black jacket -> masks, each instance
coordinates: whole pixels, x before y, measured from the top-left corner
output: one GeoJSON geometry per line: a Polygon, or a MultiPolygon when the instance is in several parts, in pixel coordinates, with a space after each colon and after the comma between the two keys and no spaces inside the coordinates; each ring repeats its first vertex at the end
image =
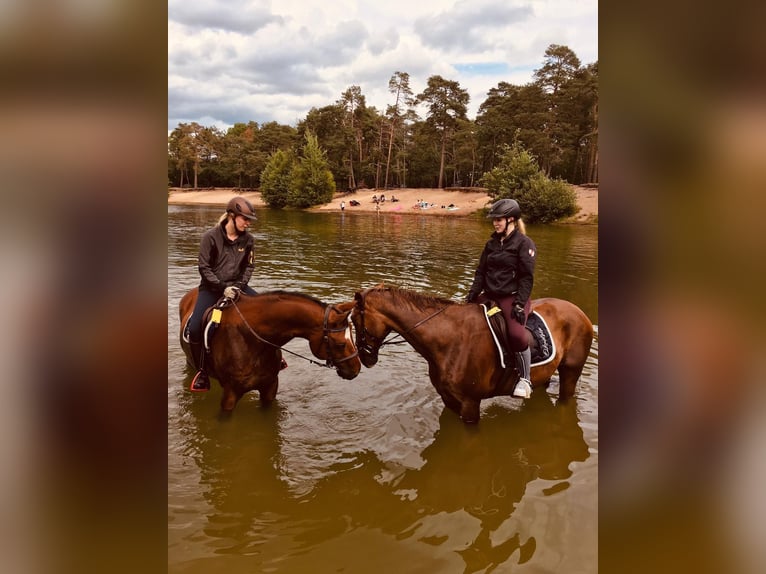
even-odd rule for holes
{"type": "Polygon", "coordinates": [[[475,273],[475,277],[467,298],[469,302],[474,301],[483,290],[490,297],[505,297],[516,294],[515,302],[524,305],[529,300],[533,285],[536,256],[536,248],[534,242],[516,229],[502,241],[499,234],[493,233],[485,246],[475,273]]]}
{"type": "Polygon", "coordinates": [[[204,233],[201,240],[198,266],[201,277],[200,290],[222,291],[229,286],[235,286],[242,289],[248,284],[254,269],[254,238],[250,233],[246,232],[233,241],[229,240],[226,234],[225,221],[204,233]]]}

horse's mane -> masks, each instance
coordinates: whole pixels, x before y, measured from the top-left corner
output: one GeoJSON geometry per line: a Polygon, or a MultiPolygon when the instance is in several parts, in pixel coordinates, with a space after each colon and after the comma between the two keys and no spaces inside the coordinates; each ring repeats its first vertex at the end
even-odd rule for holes
{"type": "Polygon", "coordinates": [[[281,296],[296,297],[301,298],[320,305],[323,307],[326,306],[326,303],[313,296],[300,292],[294,292],[283,290],[275,290],[271,291],[264,291],[260,292],[254,297],[267,296],[271,295],[274,296],[281,296]]]}
{"type": "Polygon", "coordinates": [[[381,284],[372,289],[389,291],[395,299],[401,302],[407,303],[419,308],[428,307],[442,307],[446,305],[452,305],[457,303],[456,301],[412,290],[403,288],[397,286],[381,284]]]}

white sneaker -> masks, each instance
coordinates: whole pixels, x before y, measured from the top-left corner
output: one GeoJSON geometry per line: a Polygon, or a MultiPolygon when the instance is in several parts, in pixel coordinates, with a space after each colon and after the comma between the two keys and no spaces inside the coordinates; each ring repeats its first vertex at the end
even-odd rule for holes
{"type": "Polygon", "coordinates": [[[520,378],[514,389],[513,394],[514,397],[524,398],[526,399],[531,397],[532,391],[532,387],[530,381],[524,378],[520,378]]]}

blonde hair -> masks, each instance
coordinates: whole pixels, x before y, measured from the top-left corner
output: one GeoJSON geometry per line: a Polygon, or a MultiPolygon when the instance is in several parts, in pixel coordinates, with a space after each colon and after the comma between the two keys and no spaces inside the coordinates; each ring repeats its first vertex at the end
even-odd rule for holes
{"type": "Polygon", "coordinates": [[[521,233],[526,236],[526,230],[525,225],[522,219],[521,220],[520,218],[515,220],[516,225],[521,233]]]}
{"type": "Polygon", "coordinates": [[[228,219],[229,213],[230,212],[226,211],[219,217],[217,224],[219,225],[228,219]]]}

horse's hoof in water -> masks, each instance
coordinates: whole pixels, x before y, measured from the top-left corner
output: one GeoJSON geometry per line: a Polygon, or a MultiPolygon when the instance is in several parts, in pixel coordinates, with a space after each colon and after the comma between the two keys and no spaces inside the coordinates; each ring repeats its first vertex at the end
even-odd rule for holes
{"type": "Polygon", "coordinates": [[[207,375],[204,371],[198,371],[194,377],[190,385],[189,390],[193,392],[206,392],[210,390],[210,383],[209,379],[207,375]]]}
{"type": "Polygon", "coordinates": [[[223,422],[231,420],[232,418],[233,411],[231,410],[220,410],[217,417],[218,421],[223,422]]]}

